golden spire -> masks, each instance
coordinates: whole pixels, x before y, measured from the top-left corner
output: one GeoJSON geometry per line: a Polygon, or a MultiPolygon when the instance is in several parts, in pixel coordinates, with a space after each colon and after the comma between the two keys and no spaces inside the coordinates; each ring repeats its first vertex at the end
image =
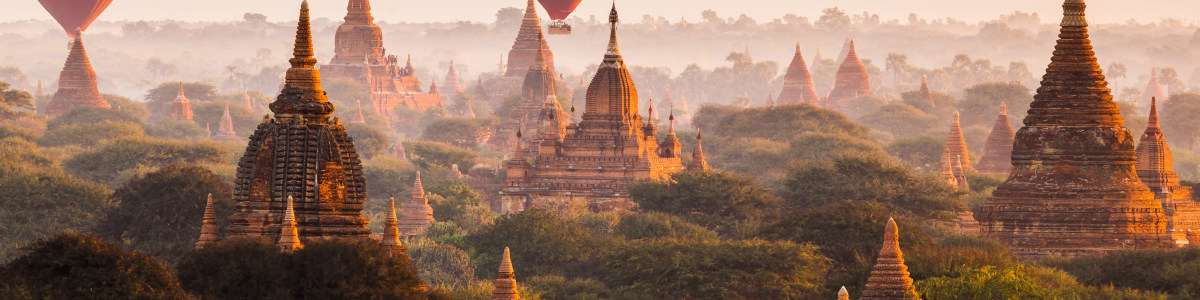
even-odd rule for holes
{"type": "Polygon", "coordinates": [[[702,135],[698,130],[697,135],[697,144],[692,156],[692,160],[688,166],[687,170],[691,172],[697,172],[709,170],[709,166],[707,165],[705,156],[702,149],[702,135]]]}
{"type": "Polygon", "coordinates": [[[195,245],[197,249],[203,248],[205,246],[218,242],[219,240],[218,230],[216,222],[215,210],[211,192],[207,196],[206,206],[202,221],[201,235],[198,241],[195,245]]]}
{"type": "Polygon", "coordinates": [[[1007,106],[1006,102],[1002,102],[1001,104],[1000,111],[1000,115],[1007,116],[1007,106]]]}
{"type": "Polygon", "coordinates": [[[415,197],[422,197],[425,193],[421,179],[421,174],[418,170],[415,175],[415,181],[412,190],[412,195],[415,197]]]}
{"type": "Polygon", "coordinates": [[[289,252],[302,249],[303,247],[298,234],[297,223],[295,219],[293,203],[293,196],[288,196],[286,207],[283,218],[282,223],[280,236],[276,244],[282,251],[289,252]]]}
{"type": "Polygon", "coordinates": [[[862,295],[862,299],[920,299],[912,285],[913,281],[909,275],[908,269],[904,262],[898,240],[898,231],[895,221],[890,218],[885,228],[883,243],[877,259],[862,295]]]}
{"type": "Polygon", "coordinates": [[[617,11],[615,7],[615,1],[614,3],[609,16],[610,28],[610,39],[605,56],[604,62],[611,66],[616,63],[622,61],[622,59],[619,50],[617,39],[617,26],[619,19],[617,11]]]}
{"type": "Polygon", "coordinates": [[[396,215],[395,202],[394,197],[389,197],[389,203],[386,215],[381,243],[384,247],[401,247],[402,245],[399,238],[400,234],[398,227],[398,221],[396,215]]]}
{"type": "Polygon", "coordinates": [[[842,286],[839,291],[837,295],[838,295],[838,300],[849,300],[849,294],[845,286],[842,286]]]}
{"type": "Polygon", "coordinates": [[[1086,5],[1083,0],[1066,0],[1063,5],[1064,11],[1064,17],[1060,25],[1064,27],[1087,27],[1088,25],[1085,18],[1085,13],[1086,5]]]}
{"type": "Polygon", "coordinates": [[[1150,114],[1147,127],[1149,128],[1160,129],[1159,123],[1159,119],[1156,106],[1156,98],[1152,97],[1151,100],[1151,107],[1150,114]]]}
{"type": "Polygon", "coordinates": [[[319,71],[314,67],[317,61],[314,57],[312,37],[310,26],[308,2],[304,1],[301,6],[293,53],[294,58],[289,59],[290,65],[285,77],[285,86],[275,102],[271,103],[270,107],[278,119],[289,120],[301,116],[308,121],[322,123],[326,122],[330,114],[334,111],[334,107],[329,101],[321,87],[321,81],[319,71]]]}
{"type": "Polygon", "coordinates": [[[497,279],[495,280],[493,294],[488,300],[498,300],[521,299],[517,290],[514,272],[509,253],[509,249],[506,247],[502,257],[497,279]]]}
{"type": "Polygon", "coordinates": [[[510,251],[508,247],[506,247],[503,253],[501,263],[499,270],[500,273],[510,274],[514,273],[511,261],[510,255],[510,251]]]}

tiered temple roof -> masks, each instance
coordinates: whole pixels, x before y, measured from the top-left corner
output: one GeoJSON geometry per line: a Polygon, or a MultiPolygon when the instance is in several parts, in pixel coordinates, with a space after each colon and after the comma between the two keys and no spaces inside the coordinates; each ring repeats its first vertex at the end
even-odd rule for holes
{"type": "Polygon", "coordinates": [[[401,235],[406,236],[413,236],[421,234],[428,225],[435,221],[432,209],[428,202],[422,183],[420,173],[418,170],[412,190],[412,197],[404,207],[401,219],[399,220],[398,227],[401,235]]]}
{"type": "Polygon", "coordinates": [[[790,65],[784,77],[784,87],[776,101],[780,105],[795,104],[799,104],[803,103],[816,105],[819,101],[816,91],[814,82],[811,74],[801,52],[800,46],[797,42],[795,53],[790,65]]]}
{"type": "Polygon", "coordinates": [[[203,217],[200,237],[195,245],[197,249],[210,245],[219,241],[219,233],[217,225],[214,205],[212,199],[212,195],[210,192],[207,196],[205,211],[203,217]]]}
{"type": "MultiPolygon", "coordinates": [[[[528,151],[535,152],[546,134],[552,129],[558,133],[562,133],[570,120],[558,103],[556,93],[558,80],[546,64],[542,63],[544,59],[535,59],[529,70],[525,73],[521,88],[523,92],[521,100],[504,121],[497,127],[488,144],[495,149],[512,149],[518,140],[513,138],[517,130],[522,129],[528,132],[535,130],[535,134],[526,134],[519,140],[523,143],[522,147],[528,151]]],[[[535,57],[540,58],[544,56],[544,51],[538,49],[535,57]]]]}
{"type": "Polygon", "coordinates": [[[353,143],[338,119],[329,117],[336,107],[329,101],[321,87],[321,78],[313,54],[308,5],[306,0],[301,7],[291,66],[286,72],[285,86],[270,108],[274,115],[258,126],[253,134],[239,163],[233,198],[238,203],[237,212],[230,217],[231,223],[225,230],[232,236],[258,236],[277,237],[281,230],[286,199],[295,198],[295,218],[298,228],[298,235],[304,238],[323,237],[365,237],[371,233],[366,227],[367,219],[362,216],[363,205],[366,199],[366,186],[361,164],[353,143]]]}
{"type": "Polygon", "coordinates": [[[98,107],[107,109],[112,108],[103,98],[98,90],[96,73],[93,69],[82,42],[81,33],[77,28],[71,49],[60,75],[57,91],[46,108],[45,113],[49,118],[54,118],[78,107],[98,107]]]}
{"type": "Polygon", "coordinates": [[[992,130],[987,139],[983,156],[980,159],[975,169],[982,173],[995,175],[1008,176],[1012,168],[1012,147],[1015,135],[1008,116],[1006,103],[1002,103],[996,120],[992,130]]]}
{"type": "Polygon", "coordinates": [[[1138,158],[1136,169],[1139,179],[1148,186],[1158,201],[1162,203],[1165,213],[1169,219],[1168,229],[1176,243],[1187,240],[1186,235],[1187,230],[1200,231],[1200,203],[1193,199],[1193,191],[1191,187],[1181,185],[1178,175],[1173,170],[1173,156],[1160,126],[1155,98],[1151,98],[1150,111],[1147,128],[1141,137],[1136,149],[1138,158]]]}
{"type": "Polygon", "coordinates": [[[543,36],[534,0],[528,0],[527,5],[518,34],[511,49],[508,54],[507,70],[504,75],[508,77],[517,78],[524,78],[526,73],[534,63],[540,62],[546,65],[546,68],[550,74],[556,74],[553,62],[553,53],[550,49],[547,42],[543,36]],[[541,59],[537,59],[537,52],[540,50],[544,52],[541,59]]]}
{"type": "Polygon", "coordinates": [[[381,245],[390,248],[402,248],[403,246],[400,240],[400,233],[396,213],[394,196],[389,198],[388,208],[385,217],[384,229],[381,238],[381,245]]]}
{"type": "Polygon", "coordinates": [[[913,286],[913,280],[909,275],[908,268],[905,264],[898,240],[898,229],[894,220],[890,218],[885,228],[883,243],[876,262],[860,299],[867,300],[920,299],[913,286]]]}
{"type": "Polygon", "coordinates": [[[945,143],[945,148],[949,149],[951,157],[958,161],[962,164],[964,170],[971,170],[970,160],[966,144],[962,132],[960,124],[960,117],[959,112],[956,111],[953,115],[952,122],[945,143]]]}
{"type": "Polygon", "coordinates": [[[169,110],[169,116],[176,120],[191,122],[193,121],[193,111],[189,101],[186,96],[183,87],[183,83],[180,81],[177,98],[173,102],[169,110]]]}
{"type": "Polygon", "coordinates": [[[492,295],[488,300],[506,300],[521,299],[517,290],[514,270],[511,261],[509,248],[507,246],[503,253],[497,279],[493,282],[494,289],[492,295]]]}
{"type": "Polygon", "coordinates": [[[598,211],[621,210],[631,207],[626,185],[629,181],[639,179],[660,179],[683,169],[679,155],[664,156],[656,137],[647,135],[655,127],[638,114],[638,93],[619,52],[616,32],[618,16],[614,5],[609,18],[611,29],[608,48],[586,92],[585,111],[580,122],[567,126],[561,140],[544,138],[530,164],[518,143],[513,159],[506,164],[508,171],[502,198],[502,213],[518,212],[527,207],[542,207],[558,203],[582,203],[598,211]]]}
{"type": "Polygon", "coordinates": [[[1085,18],[1086,5],[1083,0],[1066,0],[1059,38],[1051,61],[1022,127],[1016,134],[1012,158],[1013,169],[1007,181],[998,186],[978,217],[985,235],[1010,245],[1016,254],[1026,258],[1038,258],[1056,255],[1068,256],[1101,253],[1119,250],[1169,247],[1171,241],[1166,232],[1167,220],[1161,205],[1135,172],[1137,159],[1132,136],[1124,126],[1117,104],[1113,101],[1104,76],[1092,50],[1085,18]]]}
{"type": "Polygon", "coordinates": [[[857,108],[850,107],[850,102],[859,97],[873,94],[870,88],[869,79],[866,69],[856,52],[854,41],[850,40],[848,46],[848,51],[837,72],[834,89],[830,93],[828,97],[823,104],[824,106],[844,113],[857,108]]]}
{"type": "Polygon", "coordinates": [[[454,61],[450,59],[450,65],[445,78],[445,82],[442,89],[439,92],[444,95],[453,96],[465,90],[462,84],[457,71],[454,65],[454,61]]]}
{"type": "Polygon", "coordinates": [[[218,131],[213,137],[213,139],[218,140],[236,140],[240,139],[236,133],[233,128],[232,119],[229,110],[228,103],[224,109],[223,114],[219,122],[218,131]]]}

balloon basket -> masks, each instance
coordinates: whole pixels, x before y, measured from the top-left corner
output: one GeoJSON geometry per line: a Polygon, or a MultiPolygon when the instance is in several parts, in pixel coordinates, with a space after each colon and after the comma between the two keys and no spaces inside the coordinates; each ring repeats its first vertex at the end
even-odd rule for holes
{"type": "Polygon", "coordinates": [[[572,27],[561,20],[557,20],[548,25],[548,34],[564,35],[568,35],[572,33],[572,27]]]}

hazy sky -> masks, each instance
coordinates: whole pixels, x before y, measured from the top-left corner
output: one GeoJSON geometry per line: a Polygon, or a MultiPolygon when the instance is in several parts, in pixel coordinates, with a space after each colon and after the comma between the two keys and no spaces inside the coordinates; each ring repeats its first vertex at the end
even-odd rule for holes
{"type": "MultiPolygon", "coordinates": [[[[715,9],[721,17],[735,17],[743,13],[761,21],[776,19],[789,12],[815,20],[823,8],[837,6],[851,13],[860,13],[865,10],[880,15],[884,20],[893,19],[906,20],[909,13],[915,13],[926,19],[949,17],[969,21],[988,19],[1015,11],[1038,12],[1045,21],[1057,20],[1061,14],[1060,0],[1014,0],[994,1],[972,0],[618,0],[618,7],[627,21],[636,22],[645,14],[663,15],[673,22],[684,16],[691,21],[698,21],[702,10],[715,9]]],[[[218,21],[239,20],[244,12],[255,12],[264,14],[274,21],[295,19],[299,0],[115,0],[101,17],[102,20],[147,19],[151,20],[170,19],[193,21],[214,20],[218,21]]],[[[526,0],[373,0],[373,4],[376,18],[387,22],[472,21],[491,22],[497,9],[504,7],[524,7],[526,0]]],[[[1121,22],[1133,18],[1145,23],[1169,17],[1191,22],[1200,21],[1195,12],[1200,11],[1200,0],[1090,0],[1088,16],[1092,22],[1121,22]]],[[[4,0],[4,10],[0,15],[0,22],[26,19],[51,19],[36,0],[4,0]]],[[[325,17],[338,20],[344,15],[347,0],[311,0],[314,18],[325,17]]],[[[575,13],[584,17],[590,15],[605,16],[611,1],[584,0],[575,13]]]]}

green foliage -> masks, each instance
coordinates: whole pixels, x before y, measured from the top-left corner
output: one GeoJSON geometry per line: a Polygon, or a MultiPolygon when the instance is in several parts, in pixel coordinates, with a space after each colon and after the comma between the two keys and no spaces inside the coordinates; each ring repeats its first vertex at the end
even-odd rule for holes
{"type": "Polygon", "coordinates": [[[29,109],[33,109],[34,107],[32,100],[32,96],[27,92],[13,89],[9,89],[10,84],[2,81],[0,81],[0,104],[11,107],[19,107],[29,109]]]}
{"type": "Polygon", "coordinates": [[[657,212],[648,212],[646,213],[630,213],[621,215],[615,231],[619,235],[631,240],[642,239],[666,239],[689,240],[715,240],[719,239],[718,235],[714,232],[673,215],[657,212]]]}
{"type": "Polygon", "coordinates": [[[216,101],[200,102],[199,103],[193,102],[192,106],[194,115],[194,122],[198,127],[205,128],[211,128],[213,135],[217,134],[226,107],[228,106],[234,131],[238,136],[247,137],[256,130],[258,125],[262,122],[262,115],[258,115],[248,110],[239,102],[216,101]]]}
{"type": "MultiPolygon", "coordinates": [[[[366,189],[369,196],[387,200],[386,197],[396,197],[399,204],[407,200],[411,192],[411,188],[415,180],[415,170],[412,165],[405,161],[401,161],[387,156],[377,156],[364,161],[364,176],[368,184],[366,189]]],[[[382,202],[386,205],[386,201],[382,202]]]]}
{"type": "Polygon", "coordinates": [[[454,164],[461,166],[474,166],[478,161],[480,157],[476,153],[446,144],[434,142],[408,140],[403,143],[410,159],[412,163],[422,169],[429,169],[435,167],[447,169],[454,164]]]}
{"type": "Polygon", "coordinates": [[[109,94],[102,94],[102,98],[110,105],[112,110],[118,111],[136,118],[141,121],[147,120],[151,115],[150,111],[144,103],[138,102],[125,97],[109,94]]]}
{"type": "MultiPolygon", "coordinates": [[[[1158,110],[1161,116],[1161,124],[1168,140],[1171,144],[1178,145],[1189,145],[1193,143],[1193,137],[1200,135],[1200,118],[1194,117],[1200,113],[1200,94],[1190,93],[1181,93],[1172,95],[1169,101],[1160,101],[1158,110]]],[[[1135,136],[1139,132],[1134,132],[1135,136]]]]}
{"type": "Polygon", "coordinates": [[[98,149],[78,154],[65,162],[64,166],[70,173],[88,180],[114,186],[122,183],[114,174],[141,167],[156,167],[174,164],[183,165],[191,165],[204,163],[223,164],[227,154],[224,149],[211,142],[188,142],[156,139],[150,138],[124,138],[116,140],[108,145],[98,149]]]}
{"type": "Polygon", "coordinates": [[[604,254],[622,243],[615,238],[607,235],[598,234],[574,222],[563,220],[543,211],[534,209],[519,214],[503,216],[496,220],[494,225],[478,233],[467,236],[465,241],[473,253],[477,253],[475,260],[478,267],[477,276],[488,276],[499,267],[500,255],[505,247],[510,248],[513,265],[517,272],[526,276],[549,274],[564,275],[572,266],[604,254]]]}
{"type": "Polygon", "coordinates": [[[44,168],[53,166],[57,163],[46,155],[42,153],[38,147],[31,141],[16,137],[7,137],[0,140],[0,162],[14,165],[20,165],[37,169],[44,169],[44,168]]]}
{"type": "Polygon", "coordinates": [[[854,120],[859,120],[866,114],[876,111],[887,103],[887,100],[880,96],[871,94],[872,95],[863,95],[849,100],[846,105],[850,108],[846,113],[847,118],[854,120]]]}
{"type": "Polygon", "coordinates": [[[646,299],[796,299],[816,297],[830,267],[830,261],[816,253],[814,246],[783,242],[769,242],[758,240],[720,241],[683,241],[666,240],[638,243],[621,249],[603,258],[603,266],[599,269],[604,282],[627,293],[634,294],[646,299]]]}
{"type": "Polygon", "coordinates": [[[120,121],[104,121],[94,124],[74,124],[61,126],[52,130],[47,131],[42,139],[38,141],[41,146],[53,146],[76,145],[84,147],[91,147],[100,145],[114,139],[140,137],[145,134],[140,124],[120,121]]]}
{"type": "Polygon", "coordinates": [[[966,171],[964,173],[972,192],[982,192],[996,187],[1003,183],[1007,178],[1007,176],[990,175],[981,173],[974,171],[966,171]]]}
{"type": "Polygon", "coordinates": [[[462,244],[462,240],[468,233],[452,221],[436,221],[428,224],[421,234],[421,236],[439,243],[454,244],[462,244]]]}
{"type": "Polygon", "coordinates": [[[140,124],[140,120],[134,115],[120,111],[95,107],[79,107],[73,109],[58,117],[48,121],[47,126],[50,130],[69,125],[90,125],[108,121],[127,122],[136,124],[140,124]]]}
{"type": "MultiPolygon", "coordinates": [[[[843,115],[834,111],[819,108],[809,105],[786,105],[768,108],[753,108],[741,110],[719,119],[710,119],[717,125],[703,127],[705,133],[711,132],[720,137],[732,137],[765,138],[773,141],[784,142],[789,142],[807,133],[822,133],[838,135],[847,135],[852,137],[867,138],[869,129],[864,126],[851,122],[843,115]]],[[[701,113],[713,106],[703,106],[697,114],[697,122],[701,113]]]]}
{"type": "Polygon", "coordinates": [[[922,98],[919,91],[911,91],[902,93],[901,96],[903,103],[909,105],[941,120],[948,120],[956,109],[957,100],[949,95],[931,90],[931,95],[933,99],[933,103],[932,107],[928,99],[922,98]]]}
{"type": "Polygon", "coordinates": [[[491,135],[490,119],[443,118],[433,121],[425,128],[422,135],[422,139],[437,142],[444,143],[467,149],[474,149],[487,142],[491,135]]]}
{"type": "Polygon", "coordinates": [[[890,133],[899,138],[917,136],[924,134],[930,130],[938,127],[938,118],[910,105],[897,103],[884,105],[877,110],[867,114],[858,119],[864,124],[872,128],[890,133]]]}
{"type": "Polygon", "coordinates": [[[832,162],[813,162],[802,164],[792,168],[785,183],[785,189],[780,192],[790,209],[800,209],[822,206],[845,200],[876,202],[885,205],[888,209],[903,215],[909,215],[924,219],[935,219],[948,220],[954,217],[953,212],[965,210],[957,194],[953,188],[931,175],[916,174],[904,166],[884,158],[859,156],[843,156],[832,162]]]}
{"type": "Polygon", "coordinates": [[[1200,248],[1193,247],[1168,250],[1146,250],[1118,252],[1110,255],[1081,257],[1072,259],[1049,261],[1045,264],[1061,269],[1074,276],[1081,282],[1088,285],[1110,285],[1120,288],[1128,288],[1157,291],[1170,293],[1183,299],[1200,297],[1200,248]]]}
{"type": "Polygon", "coordinates": [[[1028,88],[1018,83],[1006,82],[993,82],[974,85],[964,90],[963,101],[957,104],[961,114],[961,127],[982,126],[989,128],[994,124],[1002,101],[1007,104],[1010,121],[1019,122],[1024,119],[1030,106],[1033,101],[1033,97],[1028,88]]]}
{"type": "Polygon", "coordinates": [[[180,167],[172,165],[142,176],[135,177],[113,193],[112,199],[118,205],[106,213],[97,226],[96,232],[107,239],[121,242],[125,246],[149,253],[166,261],[176,261],[193,248],[198,239],[208,194],[212,194],[219,227],[228,223],[226,216],[232,214],[236,205],[232,199],[231,188],[209,170],[199,167],[180,167]]]}
{"type": "MultiPolygon", "coordinates": [[[[810,243],[819,247],[820,253],[838,262],[839,267],[855,264],[860,259],[873,257],[879,250],[884,228],[887,220],[897,215],[880,203],[864,201],[845,201],[826,205],[808,207],[794,211],[782,217],[780,221],[764,228],[757,236],[774,240],[786,240],[798,243],[810,243]]],[[[932,239],[907,218],[896,218],[902,247],[907,249],[916,246],[932,243],[932,239]]]]}
{"type": "Polygon", "coordinates": [[[890,155],[895,156],[919,171],[931,171],[938,170],[941,165],[941,160],[945,147],[944,138],[926,135],[921,136],[902,138],[897,139],[888,144],[885,148],[890,155]]]}
{"type": "Polygon", "coordinates": [[[67,232],[51,238],[41,240],[29,246],[24,254],[0,268],[4,275],[0,286],[7,285],[18,286],[34,298],[51,299],[191,299],[174,276],[174,271],[166,264],[146,254],[135,251],[127,252],[117,245],[93,236],[67,232]]]}
{"type": "MultiPolygon", "coordinates": [[[[949,276],[958,276],[968,269],[988,267],[1004,267],[1013,265],[1018,261],[1006,245],[994,240],[970,236],[949,236],[939,241],[935,244],[921,243],[920,242],[909,245],[902,242],[902,246],[908,249],[904,253],[906,262],[913,278],[919,280],[932,277],[949,276]]],[[[919,227],[906,227],[905,231],[920,231],[919,227]]]]}
{"type": "MultiPolygon", "coordinates": [[[[6,159],[0,165],[0,220],[6,220],[0,224],[0,262],[14,256],[16,248],[34,240],[54,235],[66,230],[89,230],[95,223],[98,218],[111,204],[108,200],[109,191],[103,186],[85,181],[58,171],[27,168],[6,159]]],[[[0,151],[8,151],[9,147],[0,145],[0,151]]]]}
{"type": "Polygon", "coordinates": [[[473,262],[466,252],[454,246],[441,244],[426,240],[420,240],[416,242],[407,243],[407,253],[412,257],[421,278],[428,284],[432,286],[460,286],[469,284],[473,280],[476,271],[473,262]]]}
{"type": "Polygon", "coordinates": [[[707,159],[710,164],[721,169],[746,174],[754,174],[761,177],[782,178],[787,171],[781,167],[781,162],[787,162],[786,153],[789,149],[789,145],[782,142],[777,142],[762,138],[739,138],[722,139],[719,144],[713,140],[704,141],[707,159]],[[719,148],[720,152],[708,150],[713,148],[719,148]]]}
{"type": "MultiPolygon", "coordinates": [[[[832,161],[841,156],[850,154],[886,156],[885,151],[879,147],[876,143],[866,139],[852,137],[845,135],[839,135],[812,133],[807,133],[790,142],[788,151],[786,152],[788,160],[827,161],[832,161]]],[[[766,163],[777,164],[780,161],[770,161],[766,163]]]]}
{"type": "MultiPolygon", "coordinates": [[[[163,116],[167,115],[171,105],[178,96],[181,82],[175,81],[173,82],[165,82],[150,90],[145,94],[146,106],[156,115],[163,116]]],[[[216,99],[217,92],[215,87],[206,83],[196,82],[183,82],[182,87],[186,96],[193,105],[216,99]]]]}
{"type": "Polygon", "coordinates": [[[171,118],[161,118],[154,123],[146,126],[145,130],[147,135],[160,138],[168,139],[191,140],[206,137],[208,133],[204,127],[193,122],[178,120],[171,118]]]}
{"type": "Polygon", "coordinates": [[[28,141],[37,141],[42,137],[38,133],[18,127],[10,125],[0,125],[0,139],[5,139],[10,137],[14,137],[28,141]]]}
{"type": "Polygon", "coordinates": [[[189,253],[179,263],[179,277],[184,287],[195,294],[207,299],[290,299],[301,298],[324,299],[410,299],[425,298],[416,269],[407,254],[401,251],[395,252],[381,246],[376,239],[327,239],[306,241],[305,248],[290,254],[280,252],[268,240],[247,238],[227,240],[189,253]]]}
{"type": "Polygon", "coordinates": [[[602,283],[593,279],[567,279],[561,276],[553,275],[545,275],[531,277],[524,281],[532,288],[541,292],[542,299],[558,299],[587,300],[612,299],[612,292],[602,283]]]}
{"type": "Polygon", "coordinates": [[[751,232],[765,220],[769,220],[780,206],[780,200],[767,192],[765,188],[749,177],[718,171],[706,171],[704,172],[683,172],[672,174],[668,181],[639,181],[632,184],[628,188],[633,201],[638,204],[637,210],[648,211],[657,211],[677,216],[715,231],[727,237],[741,236],[751,232]]]}
{"type": "Polygon", "coordinates": [[[386,133],[378,128],[368,126],[363,124],[353,123],[342,123],[348,135],[352,136],[354,147],[358,154],[366,158],[370,158],[380,154],[386,154],[386,152],[392,145],[386,133]]]}
{"type": "Polygon", "coordinates": [[[920,294],[929,299],[1038,299],[1049,298],[1052,292],[1040,286],[1025,274],[1025,266],[1016,266],[1005,268],[999,268],[990,266],[970,270],[957,277],[934,277],[917,282],[916,286],[920,294]]]}
{"type": "Polygon", "coordinates": [[[426,192],[441,196],[434,201],[430,201],[430,205],[433,209],[434,218],[438,220],[451,220],[461,215],[466,211],[468,207],[480,205],[480,196],[467,185],[463,183],[459,183],[452,181],[438,181],[425,186],[426,192]]]}

